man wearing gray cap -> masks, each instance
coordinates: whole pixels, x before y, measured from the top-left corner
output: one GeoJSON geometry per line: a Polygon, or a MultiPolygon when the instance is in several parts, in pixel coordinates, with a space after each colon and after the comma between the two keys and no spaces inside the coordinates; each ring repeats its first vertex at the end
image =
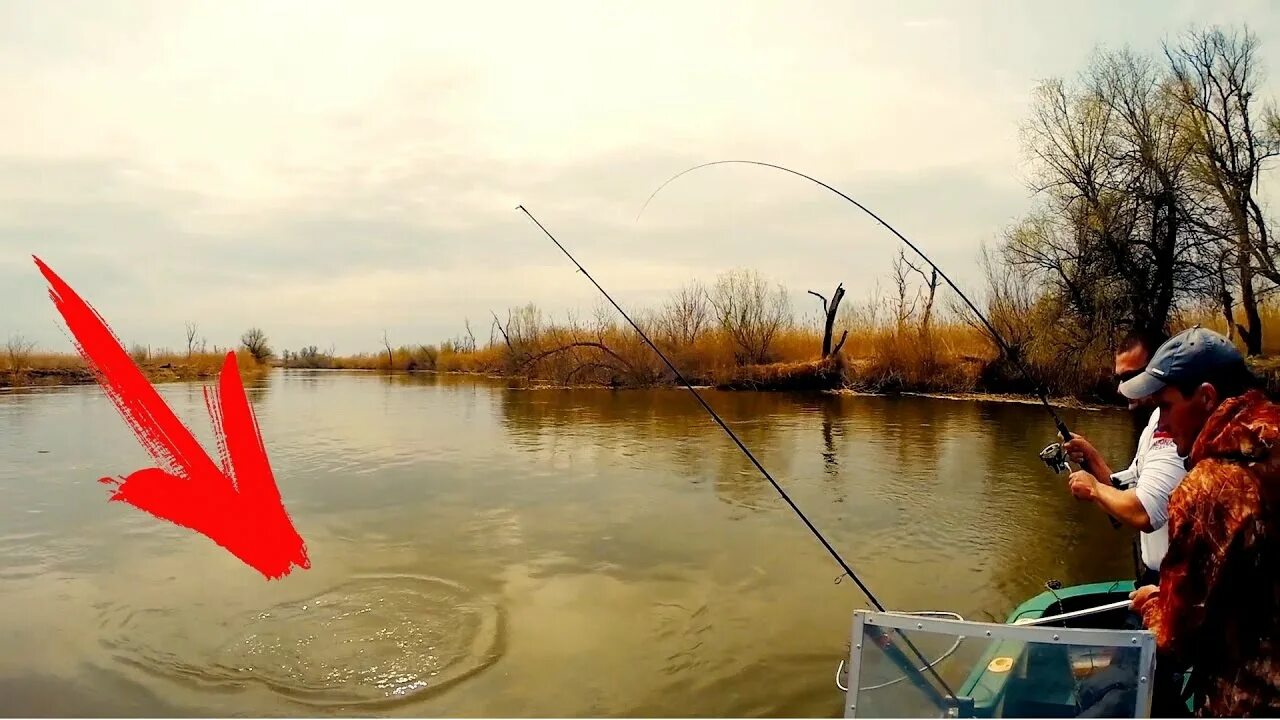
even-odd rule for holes
{"type": "Polygon", "coordinates": [[[1280,409],[1259,390],[1241,354],[1227,338],[1198,326],[1176,335],[1159,348],[1143,373],[1120,385],[1121,393],[1132,400],[1152,398],[1160,411],[1159,428],[1174,440],[1179,454],[1187,457],[1188,473],[1171,495],[1168,510],[1169,546],[1161,567],[1159,585],[1142,586],[1132,594],[1132,605],[1155,635],[1162,664],[1192,667],[1197,716],[1280,716],[1280,409]]]}

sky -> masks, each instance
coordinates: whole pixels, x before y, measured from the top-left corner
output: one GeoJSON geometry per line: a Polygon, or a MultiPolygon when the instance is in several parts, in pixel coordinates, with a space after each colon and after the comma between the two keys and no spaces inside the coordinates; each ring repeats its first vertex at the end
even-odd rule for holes
{"type": "Polygon", "coordinates": [[[654,306],[678,287],[740,266],[787,286],[799,315],[818,306],[806,289],[827,293],[843,281],[851,301],[865,300],[887,283],[898,240],[848,203],[791,175],[750,165],[717,166],[686,175],[663,190],[636,220],[645,199],[669,177],[698,163],[732,158],[776,163],[816,177],[859,200],[919,245],[963,288],[980,287],[978,253],[1032,207],[1026,156],[1018,138],[1037,82],[1079,74],[1097,48],[1151,50],[1193,26],[1246,23],[1261,39],[1265,98],[1280,97],[1280,3],[1263,0],[1036,3],[956,2],[284,2],[0,2],[0,302],[0,340],[18,332],[50,352],[74,350],[31,256],[38,256],[95,307],[124,343],[185,349],[184,323],[195,322],[211,347],[234,345],[245,328],[261,327],[276,350],[313,344],[345,354],[377,350],[385,330],[392,344],[434,343],[461,333],[468,317],[481,343],[489,338],[490,313],[531,302],[558,318],[573,309],[588,317],[601,296],[516,205],[526,206],[625,308],[654,306]]]}

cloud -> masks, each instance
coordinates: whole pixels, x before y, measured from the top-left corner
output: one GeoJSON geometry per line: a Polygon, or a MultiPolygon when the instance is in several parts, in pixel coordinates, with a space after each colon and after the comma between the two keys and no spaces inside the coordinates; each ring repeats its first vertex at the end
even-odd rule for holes
{"type": "MultiPolygon", "coordinates": [[[[327,190],[268,211],[219,213],[216,203],[197,194],[149,184],[131,168],[106,162],[48,162],[0,159],[0,186],[11,190],[0,199],[0,234],[40,256],[101,310],[127,342],[175,343],[185,320],[200,322],[211,340],[228,345],[248,325],[261,325],[283,346],[333,342],[349,352],[372,346],[375,328],[387,326],[406,342],[432,342],[454,334],[464,319],[532,301],[557,314],[597,303],[596,293],[557,250],[513,205],[526,196],[526,205],[619,299],[632,305],[656,303],[678,285],[738,266],[754,267],[789,286],[795,294],[836,284],[871,287],[897,249],[897,239],[839,198],[790,175],[748,166],[704,169],[668,186],[637,223],[634,217],[660,169],[674,166],[670,159],[637,151],[588,162],[523,182],[483,182],[507,175],[462,164],[421,166],[375,180],[321,183],[327,190]],[[439,185],[440,199],[409,179],[419,174],[439,185]],[[50,180],[17,194],[24,177],[50,180]]],[[[957,269],[971,263],[971,249],[1002,216],[1020,190],[961,170],[837,181],[942,262],[957,269]]],[[[43,342],[60,343],[36,276],[24,255],[12,255],[0,267],[0,284],[26,294],[26,304],[4,310],[9,326],[31,316],[49,319],[32,333],[43,342]]]]}
{"type": "Polygon", "coordinates": [[[977,282],[977,251],[1028,208],[1016,132],[1037,78],[1078,69],[1095,39],[1152,43],[1162,28],[1203,17],[1244,17],[1249,3],[1209,11],[1177,5],[1157,31],[1113,21],[1158,7],[1023,8],[999,15],[931,2],[887,6],[744,4],[734,10],[672,3],[552,3],[502,8],[390,3],[379,13],[354,13],[346,3],[226,3],[213,5],[113,3],[38,5],[0,2],[0,91],[16,110],[0,118],[0,333],[21,331],[53,350],[68,348],[29,255],[38,254],[93,303],[126,341],[179,345],[185,320],[198,321],[211,341],[229,345],[248,325],[261,325],[279,347],[335,343],[344,352],[375,349],[383,327],[403,342],[434,342],[509,306],[531,301],[555,313],[592,307],[598,294],[514,206],[524,204],[628,306],[657,302],[672,288],[738,266],[752,267],[789,286],[802,308],[805,290],[844,284],[860,298],[887,274],[898,241],[856,209],[817,187],[776,171],[740,166],[708,168],[682,178],[661,193],[637,223],[635,215],[651,192],[674,173],[710,159],[756,159],[796,168],[847,191],[915,241],[964,286],[977,282]],[[1069,35],[1045,34],[1044,27],[1075,28],[1069,35]]]}

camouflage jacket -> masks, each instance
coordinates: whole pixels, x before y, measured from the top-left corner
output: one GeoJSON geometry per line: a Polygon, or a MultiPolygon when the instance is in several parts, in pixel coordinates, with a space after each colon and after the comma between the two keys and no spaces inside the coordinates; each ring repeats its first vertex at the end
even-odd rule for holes
{"type": "Polygon", "coordinates": [[[1156,636],[1160,654],[1177,663],[1191,665],[1198,698],[1198,716],[1280,716],[1280,450],[1280,408],[1256,390],[1224,402],[1209,419],[1194,444],[1187,464],[1191,470],[1169,498],[1169,550],[1161,566],[1160,592],[1144,609],[1145,624],[1156,636]]]}

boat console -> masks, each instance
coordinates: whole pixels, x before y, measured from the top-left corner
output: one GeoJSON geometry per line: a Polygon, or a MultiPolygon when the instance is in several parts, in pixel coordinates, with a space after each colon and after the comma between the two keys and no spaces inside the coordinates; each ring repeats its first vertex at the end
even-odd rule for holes
{"type": "Polygon", "coordinates": [[[1155,640],[1148,630],[1122,628],[1127,613],[1116,597],[1126,597],[1133,583],[1103,583],[1035,597],[1016,610],[1005,624],[978,622],[942,617],[937,613],[900,613],[859,610],[855,613],[845,689],[844,717],[953,717],[962,718],[1027,717],[1149,717],[1155,666],[1155,640]]]}

